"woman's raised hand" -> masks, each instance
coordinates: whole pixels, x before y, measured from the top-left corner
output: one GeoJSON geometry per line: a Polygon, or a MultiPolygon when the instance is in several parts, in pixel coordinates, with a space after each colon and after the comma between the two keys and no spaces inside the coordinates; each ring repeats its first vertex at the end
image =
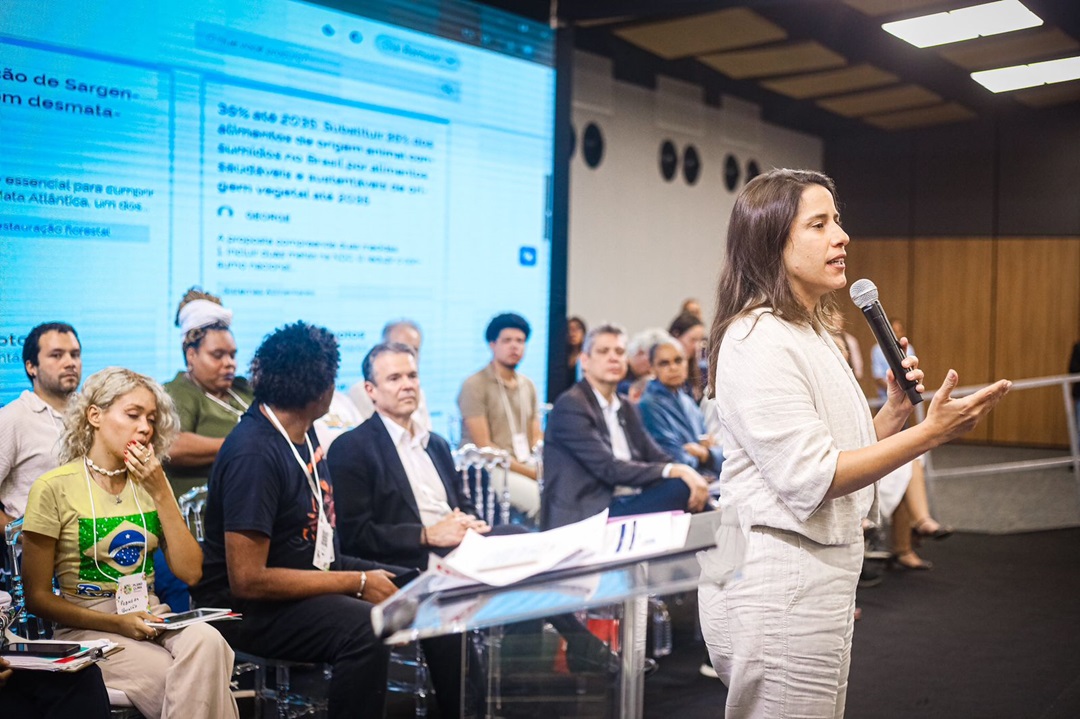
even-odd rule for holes
{"type": "Polygon", "coordinates": [[[950,395],[958,383],[958,376],[955,370],[950,368],[941,387],[935,395],[929,406],[925,423],[942,444],[968,433],[993,409],[1010,390],[1012,383],[1007,380],[1000,380],[969,395],[962,398],[954,398],[950,395]]]}
{"type": "Polygon", "coordinates": [[[164,493],[171,495],[172,491],[160,462],[151,448],[133,440],[125,449],[125,464],[128,470],[128,475],[136,484],[140,484],[155,500],[164,493]]]}

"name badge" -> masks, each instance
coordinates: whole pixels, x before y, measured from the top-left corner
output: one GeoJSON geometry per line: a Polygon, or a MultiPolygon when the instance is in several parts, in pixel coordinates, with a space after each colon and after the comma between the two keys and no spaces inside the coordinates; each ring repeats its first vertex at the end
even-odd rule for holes
{"type": "Polygon", "coordinates": [[[524,463],[530,460],[532,454],[527,437],[524,433],[514,433],[512,436],[512,446],[514,455],[518,462],[524,463]]]}
{"type": "Polygon", "coordinates": [[[115,598],[117,614],[126,614],[148,610],[148,587],[145,575],[140,572],[132,575],[121,577],[118,581],[118,586],[115,598]]]}
{"type": "Polygon", "coordinates": [[[313,561],[313,565],[320,570],[328,570],[335,559],[335,554],[333,542],[334,529],[320,512],[317,530],[316,545],[313,561]]]}

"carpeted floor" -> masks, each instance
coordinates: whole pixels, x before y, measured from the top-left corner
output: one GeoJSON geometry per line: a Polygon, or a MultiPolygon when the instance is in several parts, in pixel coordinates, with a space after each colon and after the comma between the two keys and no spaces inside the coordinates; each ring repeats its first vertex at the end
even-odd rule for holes
{"type": "MultiPolygon", "coordinates": [[[[863,619],[856,624],[847,714],[850,719],[896,719],[912,717],[951,719],[1062,719],[1080,717],[1080,528],[1012,535],[958,534],[942,542],[925,544],[920,553],[936,565],[932,572],[886,572],[883,585],[859,591],[863,619]]],[[[660,672],[646,682],[645,716],[651,719],[722,717],[725,691],[720,682],[702,677],[696,671],[705,654],[703,645],[694,641],[693,600],[671,608],[676,622],[676,651],[661,662],[660,672]]]]}

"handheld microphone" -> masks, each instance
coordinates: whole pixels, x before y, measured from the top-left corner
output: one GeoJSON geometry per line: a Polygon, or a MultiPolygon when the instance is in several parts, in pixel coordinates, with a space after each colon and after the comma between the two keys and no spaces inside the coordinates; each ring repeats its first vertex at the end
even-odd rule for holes
{"type": "Polygon", "coordinates": [[[906,378],[907,369],[903,367],[904,352],[878,299],[878,290],[872,281],[865,279],[859,279],[850,286],[850,298],[862,311],[876,338],[879,345],[898,384],[907,395],[914,406],[924,400],[916,388],[916,383],[906,378]]]}

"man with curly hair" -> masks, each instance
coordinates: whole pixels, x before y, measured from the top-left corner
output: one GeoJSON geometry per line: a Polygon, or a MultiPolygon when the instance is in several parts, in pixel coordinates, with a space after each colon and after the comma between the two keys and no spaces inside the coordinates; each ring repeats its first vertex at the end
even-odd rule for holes
{"type": "Polygon", "coordinates": [[[236,649],[260,655],[296,661],[330,663],[334,669],[329,692],[329,717],[354,716],[359,709],[372,716],[381,716],[385,698],[388,651],[371,630],[370,608],[395,592],[393,568],[343,555],[335,533],[334,489],[312,423],[327,412],[334,390],[340,358],[337,341],[328,330],[297,321],[268,335],[256,352],[250,368],[255,400],[225,441],[211,472],[206,507],[206,532],[203,580],[191,593],[202,606],[227,606],[243,613],[243,622],[221,624],[222,633],[236,649]]]}

